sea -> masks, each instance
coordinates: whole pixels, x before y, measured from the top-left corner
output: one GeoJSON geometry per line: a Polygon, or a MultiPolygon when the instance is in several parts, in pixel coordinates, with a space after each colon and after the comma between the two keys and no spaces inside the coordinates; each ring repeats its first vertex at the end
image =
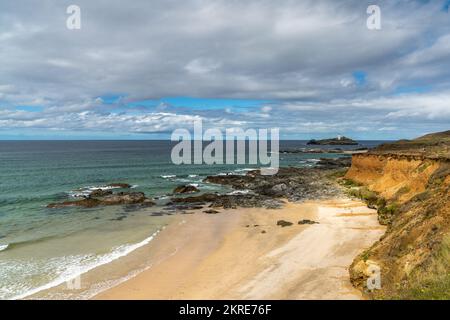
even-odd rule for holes
{"type": "MultiPolygon", "coordinates": [[[[243,174],[259,165],[174,165],[171,160],[172,141],[0,141],[0,299],[20,299],[32,297],[38,293],[60,285],[94,269],[122,258],[153,240],[170,221],[170,215],[158,214],[170,198],[172,190],[178,185],[193,184],[203,192],[233,192],[226,187],[204,183],[203,179],[208,175],[223,174],[243,174]],[[95,189],[104,188],[111,183],[129,183],[134,191],[140,191],[156,201],[157,205],[149,208],[130,206],[114,206],[91,208],[70,207],[55,209],[46,208],[49,203],[78,199],[95,189]]],[[[333,158],[342,156],[334,153],[280,153],[280,166],[311,167],[321,158],[333,158]]],[[[121,279],[102,279],[105,285],[92,285],[93,290],[70,296],[70,298],[88,298],[118,282],[121,279]]],[[[306,145],[306,141],[280,141],[280,150],[312,147],[306,145]]],[[[383,141],[360,141],[358,146],[337,146],[346,149],[377,146],[383,141]]],[[[62,295],[44,296],[40,298],[68,298],[62,295]]],[[[128,270],[130,276],[136,274],[137,270],[128,270]]]]}

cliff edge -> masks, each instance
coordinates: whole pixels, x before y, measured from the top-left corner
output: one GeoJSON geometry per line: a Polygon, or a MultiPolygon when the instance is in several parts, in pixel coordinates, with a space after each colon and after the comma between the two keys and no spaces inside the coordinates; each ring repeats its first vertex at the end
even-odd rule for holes
{"type": "Polygon", "coordinates": [[[350,268],[350,275],[353,285],[359,288],[372,298],[433,299],[450,299],[450,131],[427,135],[413,140],[402,140],[394,143],[384,144],[364,154],[353,155],[351,167],[344,177],[350,194],[365,199],[368,205],[377,209],[380,223],[388,226],[386,233],[379,241],[356,258],[350,268]],[[381,279],[381,285],[376,288],[367,282],[374,279],[376,269],[381,279]]]}

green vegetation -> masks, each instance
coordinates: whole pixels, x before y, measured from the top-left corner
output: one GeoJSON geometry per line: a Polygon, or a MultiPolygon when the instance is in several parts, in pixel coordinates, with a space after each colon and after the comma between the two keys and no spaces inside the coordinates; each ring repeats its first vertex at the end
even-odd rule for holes
{"type": "Polygon", "coordinates": [[[358,187],[363,185],[350,179],[342,179],[340,182],[340,184],[346,187],[358,187]]]}
{"type": "Polygon", "coordinates": [[[341,170],[336,170],[336,171],[331,173],[327,175],[328,178],[332,180],[336,180],[344,177],[348,170],[349,169],[343,169],[341,170]]]}
{"type": "Polygon", "coordinates": [[[408,282],[408,287],[402,289],[396,299],[428,300],[446,300],[450,299],[450,234],[447,234],[442,241],[440,250],[433,259],[432,265],[427,272],[417,272],[411,276],[411,278],[408,282]]]}
{"type": "Polygon", "coordinates": [[[429,162],[425,162],[423,163],[419,166],[417,170],[418,170],[419,173],[421,173],[432,164],[429,162]]]}
{"type": "Polygon", "coordinates": [[[399,207],[397,203],[386,204],[386,202],[384,202],[384,206],[379,206],[377,211],[378,213],[378,217],[379,223],[383,225],[387,225],[391,223],[394,216],[398,213],[399,209],[399,207]]]}

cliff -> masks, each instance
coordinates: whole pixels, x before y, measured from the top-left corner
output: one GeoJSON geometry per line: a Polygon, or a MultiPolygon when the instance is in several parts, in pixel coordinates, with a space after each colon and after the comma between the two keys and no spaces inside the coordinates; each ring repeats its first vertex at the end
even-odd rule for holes
{"type": "Polygon", "coordinates": [[[450,298],[450,135],[450,131],[429,135],[410,141],[403,141],[383,145],[364,154],[354,155],[352,159],[352,166],[346,174],[347,185],[351,185],[350,193],[364,198],[370,206],[378,209],[380,223],[388,225],[386,234],[368,250],[357,257],[349,270],[352,283],[373,298],[409,298],[413,299],[432,298],[450,298]],[[372,291],[367,290],[367,280],[371,275],[369,271],[374,265],[381,270],[381,289],[372,291]]]}

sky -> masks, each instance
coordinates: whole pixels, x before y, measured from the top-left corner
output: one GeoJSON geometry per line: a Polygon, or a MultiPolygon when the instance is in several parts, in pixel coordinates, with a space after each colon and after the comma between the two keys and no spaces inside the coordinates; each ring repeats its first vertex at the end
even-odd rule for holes
{"type": "Polygon", "coordinates": [[[279,128],[281,139],[309,139],[345,135],[355,139],[384,140],[415,137],[428,133],[450,129],[450,0],[347,1],[323,0],[245,0],[135,0],[126,2],[117,0],[59,0],[23,1],[1,0],[0,5],[0,139],[167,139],[176,128],[191,129],[194,121],[202,121],[205,128],[241,128],[246,129],[279,128]],[[370,30],[367,26],[367,6],[377,4],[381,11],[381,30],[370,30]],[[67,29],[67,7],[74,4],[81,9],[81,29],[67,29]]]}

